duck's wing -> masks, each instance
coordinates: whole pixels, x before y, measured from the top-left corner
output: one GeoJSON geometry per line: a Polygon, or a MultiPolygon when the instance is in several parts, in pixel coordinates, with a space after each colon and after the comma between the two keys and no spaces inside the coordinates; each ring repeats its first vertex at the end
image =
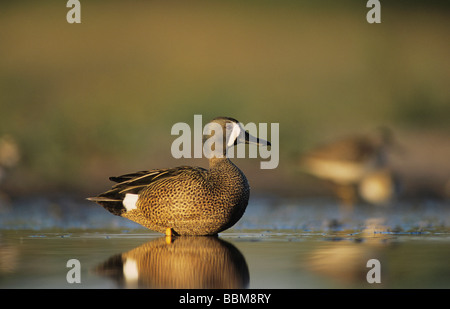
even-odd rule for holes
{"type": "Polygon", "coordinates": [[[156,182],[164,179],[176,177],[182,174],[188,173],[189,174],[198,174],[206,177],[207,170],[199,167],[181,166],[175,168],[165,169],[161,169],[146,171],[141,171],[120,176],[114,177],[110,177],[110,180],[116,182],[112,189],[98,195],[99,196],[87,198],[89,200],[99,204],[112,213],[116,215],[122,215],[126,210],[123,205],[123,201],[127,194],[132,194],[139,195],[140,192],[152,184],[156,182]]]}
{"type": "Polygon", "coordinates": [[[110,180],[117,183],[113,187],[113,189],[119,189],[124,192],[134,191],[131,193],[136,193],[140,191],[144,188],[155,182],[160,180],[179,176],[179,175],[188,173],[189,174],[205,174],[207,170],[199,167],[183,166],[167,169],[161,169],[146,171],[142,171],[138,172],[115,177],[109,177],[110,180]]]}

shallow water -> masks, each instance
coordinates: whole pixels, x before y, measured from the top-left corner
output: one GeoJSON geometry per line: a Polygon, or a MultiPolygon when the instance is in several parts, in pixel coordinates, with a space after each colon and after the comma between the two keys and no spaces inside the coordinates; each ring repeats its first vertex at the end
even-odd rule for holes
{"type": "Polygon", "coordinates": [[[233,228],[222,233],[217,237],[180,237],[170,240],[161,235],[141,228],[128,220],[110,215],[102,209],[77,200],[58,199],[33,202],[22,200],[7,208],[3,208],[0,220],[0,288],[450,288],[450,206],[444,202],[411,202],[384,208],[363,205],[344,211],[332,202],[321,200],[284,200],[268,198],[257,198],[252,200],[245,215],[233,228]],[[369,283],[367,279],[368,272],[371,278],[378,277],[382,283],[369,283]],[[379,260],[379,268],[366,264],[371,259],[379,260]],[[73,259],[79,260],[79,267],[66,263],[73,259]],[[68,283],[78,277],[81,283],[68,283]]]}

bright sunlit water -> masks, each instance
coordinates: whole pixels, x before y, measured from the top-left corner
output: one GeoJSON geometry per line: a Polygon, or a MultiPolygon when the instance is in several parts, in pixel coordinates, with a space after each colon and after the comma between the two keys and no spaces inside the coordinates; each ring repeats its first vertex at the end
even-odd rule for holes
{"type": "Polygon", "coordinates": [[[22,200],[3,208],[0,220],[0,288],[240,288],[450,288],[450,207],[446,202],[427,201],[400,203],[387,208],[359,204],[352,210],[344,210],[330,200],[283,200],[272,198],[253,198],[243,218],[233,228],[222,233],[217,237],[180,237],[169,241],[162,235],[143,229],[126,219],[112,216],[101,208],[76,199],[22,200]],[[380,262],[379,276],[381,283],[367,283],[367,273],[373,269],[366,264],[371,258],[380,262]],[[73,266],[66,266],[71,258],[79,261],[79,283],[68,283],[73,266]]]}

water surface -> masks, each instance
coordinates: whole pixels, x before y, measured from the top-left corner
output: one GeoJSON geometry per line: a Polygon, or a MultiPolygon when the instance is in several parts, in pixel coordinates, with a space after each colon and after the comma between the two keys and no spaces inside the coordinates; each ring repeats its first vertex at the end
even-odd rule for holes
{"type": "Polygon", "coordinates": [[[423,202],[404,204],[382,209],[364,205],[350,211],[343,211],[335,204],[321,201],[254,199],[243,218],[233,228],[222,233],[217,237],[182,237],[167,239],[162,235],[142,228],[125,219],[112,216],[101,208],[88,206],[78,201],[41,201],[30,208],[29,201],[22,201],[3,211],[0,221],[0,288],[290,288],[450,288],[450,250],[449,205],[441,202],[423,202]],[[379,261],[381,283],[369,283],[366,276],[372,268],[366,264],[371,258],[379,261]],[[79,273],[80,283],[70,283],[67,277],[74,268],[67,266],[67,262],[75,258],[80,264],[79,273]]]}

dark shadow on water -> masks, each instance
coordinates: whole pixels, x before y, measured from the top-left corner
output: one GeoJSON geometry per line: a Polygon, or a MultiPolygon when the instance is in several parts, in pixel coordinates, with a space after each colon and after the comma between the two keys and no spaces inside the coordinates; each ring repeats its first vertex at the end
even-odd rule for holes
{"type": "Polygon", "coordinates": [[[244,257],[238,249],[231,244],[217,237],[178,237],[170,238],[162,237],[146,243],[132,250],[112,256],[94,269],[95,273],[113,280],[121,288],[186,288],[190,289],[203,288],[216,289],[239,288],[247,288],[249,283],[249,270],[244,257]]]}

